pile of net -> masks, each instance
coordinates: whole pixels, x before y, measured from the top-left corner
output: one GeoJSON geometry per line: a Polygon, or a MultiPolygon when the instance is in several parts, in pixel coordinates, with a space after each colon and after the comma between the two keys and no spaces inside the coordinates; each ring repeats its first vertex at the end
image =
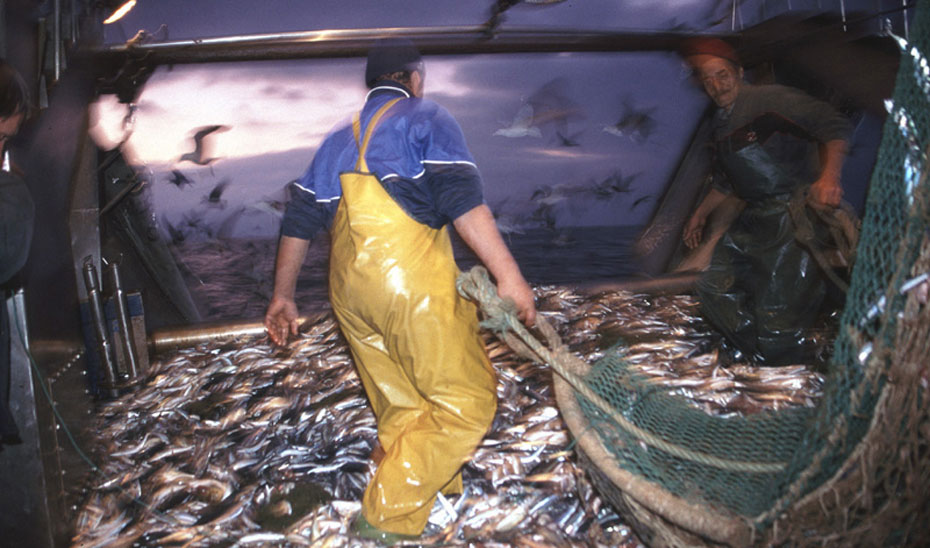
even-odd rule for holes
{"type": "Polygon", "coordinates": [[[930,510],[926,493],[930,492],[930,428],[928,355],[930,351],[930,305],[926,302],[930,264],[930,184],[927,180],[930,132],[930,9],[918,10],[910,40],[891,35],[903,51],[894,98],[886,102],[888,113],[880,155],[873,176],[853,274],[820,399],[815,406],[799,405],[753,413],[718,414],[697,408],[691,399],[658,382],[630,357],[630,348],[621,342],[590,365],[551,341],[550,348],[534,349],[542,360],[558,362],[567,372],[555,381],[559,406],[598,490],[636,524],[638,534],[649,546],[710,544],[743,545],[927,545],[930,510]]]}

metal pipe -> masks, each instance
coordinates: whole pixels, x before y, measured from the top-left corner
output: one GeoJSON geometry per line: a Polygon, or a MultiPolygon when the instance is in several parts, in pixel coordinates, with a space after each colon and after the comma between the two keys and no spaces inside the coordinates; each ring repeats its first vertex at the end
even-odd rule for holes
{"type": "Polygon", "coordinates": [[[510,28],[489,33],[488,27],[482,25],[433,27],[399,27],[375,29],[338,29],[245,35],[146,43],[126,43],[89,50],[98,61],[121,60],[127,57],[144,57],[146,64],[167,64],[218,61],[235,61],[329,57],[363,57],[374,40],[389,36],[410,38],[424,54],[517,53],[524,52],[615,51],[675,51],[682,40],[697,34],[692,32],[606,31],[518,28],[510,28]]]}
{"type": "MultiPolygon", "coordinates": [[[[260,320],[255,321],[240,322],[209,323],[190,326],[155,330],[149,337],[148,344],[151,353],[156,354],[194,346],[198,344],[242,337],[257,337],[266,334],[264,323],[260,320]]],[[[318,322],[325,315],[321,313],[313,316],[301,316],[298,320],[298,327],[318,322]]]]}
{"type": "Polygon", "coordinates": [[[110,397],[118,397],[117,382],[117,371],[111,355],[111,347],[106,328],[105,317],[100,292],[96,269],[89,259],[83,266],[84,280],[87,290],[89,304],[95,332],[97,336],[98,353],[103,367],[106,380],[104,387],[110,397]]]}
{"type": "Polygon", "coordinates": [[[54,82],[58,83],[61,73],[62,59],[61,36],[61,9],[60,0],[54,0],[53,15],[53,40],[54,82]]]}
{"type": "Polygon", "coordinates": [[[107,264],[107,272],[112,288],[111,297],[114,301],[114,306],[117,317],[123,354],[126,360],[126,372],[130,381],[137,380],[139,373],[138,360],[133,342],[127,302],[123,291],[117,262],[107,264]]]}
{"type": "Polygon", "coordinates": [[[17,327],[21,336],[23,346],[28,352],[30,349],[30,343],[28,327],[26,317],[25,293],[23,288],[17,288],[11,298],[17,311],[16,317],[17,327]]]}
{"type": "Polygon", "coordinates": [[[579,292],[591,295],[606,291],[628,291],[633,293],[656,294],[674,294],[692,291],[699,275],[695,272],[682,272],[662,275],[654,278],[641,279],[596,280],[577,284],[576,288],[579,292]]]}

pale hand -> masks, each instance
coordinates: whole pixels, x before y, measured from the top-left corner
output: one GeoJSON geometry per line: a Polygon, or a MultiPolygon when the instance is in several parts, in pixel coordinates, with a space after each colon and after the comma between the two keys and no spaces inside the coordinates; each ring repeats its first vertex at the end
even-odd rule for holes
{"type": "Polygon", "coordinates": [[[518,314],[518,318],[528,326],[533,326],[535,322],[536,311],[535,304],[535,295],[532,289],[526,281],[521,278],[512,282],[499,281],[498,288],[498,294],[503,299],[510,299],[516,306],[518,314]]]}
{"type": "Polygon", "coordinates": [[[704,227],[706,222],[706,216],[696,214],[690,218],[683,232],[683,237],[685,245],[690,249],[694,249],[700,244],[703,234],[704,227]]]}
{"type": "Polygon", "coordinates": [[[296,335],[298,331],[298,314],[296,303],[292,300],[273,297],[270,303],[264,319],[264,325],[272,341],[278,345],[285,345],[290,334],[296,335]]]}
{"type": "Polygon", "coordinates": [[[814,182],[809,189],[808,198],[808,202],[814,207],[823,208],[834,208],[840,205],[843,193],[841,187],[835,180],[822,178],[814,182]]]}

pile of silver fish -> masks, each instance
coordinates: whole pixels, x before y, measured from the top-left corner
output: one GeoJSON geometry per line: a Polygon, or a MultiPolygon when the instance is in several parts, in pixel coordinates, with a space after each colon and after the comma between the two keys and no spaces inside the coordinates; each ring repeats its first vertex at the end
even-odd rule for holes
{"type": "MultiPolygon", "coordinates": [[[[100,467],[89,479],[74,525],[73,545],[85,548],[101,546],[371,546],[375,543],[354,537],[349,529],[365,486],[374,469],[369,457],[376,440],[376,423],[332,314],[324,311],[285,347],[275,347],[265,338],[205,344],[157,358],[146,380],[133,392],[100,406],[94,456],[100,467]]],[[[463,471],[465,493],[437,501],[419,545],[470,546],[640,546],[635,534],[596,492],[575,459],[570,438],[555,403],[550,367],[520,358],[488,332],[486,348],[498,373],[499,406],[492,428],[463,471]]],[[[591,363],[617,342],[626,343],[626,358],[643,372],[708,412],[720,414],[814,404],[820,395],[821,376],[802,365],[782,368],[755,368],[743,363],[723,367],[691,296],[649,296],[613,291],[585,297],[566,287],[537,287],[540,313],[550,319],[572,351],[591,363]]]]}
{"type": "MultiPolygon", "coordinates": [[[[543,308],[560,311],[552,317],[561,324],[564,342],[589,363],[593,363],[615,344],[622,345],[623,356],[634,371],[669,389],[670,393],[681,395],[694,406],[714,415],[748,414],[799,406],[813,407],[822,395],[823,374],[809,364],[799,364],[775,367],[757,367],[746,361],[734,361],[721,346],[721,337],[700,317],[698,300],[692,295],[652,295],[615,291],[584,297],[566,288],[553,287],[542,292],[543,308]]],[[[833,336],[829,327],[810,330],[802,344],[809,345],[824,362],[829,358],[833,336]]]]}

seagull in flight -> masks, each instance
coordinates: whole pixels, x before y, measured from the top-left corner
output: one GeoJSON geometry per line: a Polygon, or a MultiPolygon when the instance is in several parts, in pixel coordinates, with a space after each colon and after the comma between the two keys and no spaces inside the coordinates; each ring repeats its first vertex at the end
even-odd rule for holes
{"type": "Polygon", "coordinates": [[[490,18],[484,23],[485,33],[492,36],[505,19],[505,12],[517,4],[523,3],[542,6],[561,3],[566,0],[495,0],[490,11],[490,18]]]}
{"type": "Polygon", "coordinates": [[[179,188],[179,189],[189,185],[193,185],[193,182],[179,170],[172,170],[172,174],[167,181],[169,182],[179,188]]]}
{"type": "Polygon", "coordinates": [[[222,195],[229,183],[229,179],[223,179],[222,181],[218,182],[204,200],[208,206],[223,209],[226,205],[226,201],[221,199],[222,195]]]}
{"type": "Polygon", "coordinates": [[[584,130],[578,132],[571,135],[564,135],[562,132],[558,131],[556,133],[560,145],[566,147],[575,147],[580,145],[578,138],[584,130]]]}
{"type": "Polygon", "coordinates": [[[653,115],[657,107],[653,107],[646,109],[638,109],[634,108],[631,101],[628,99],[623,101],[624,111],[618,122],[613,125],[604,127],[603,131],[619,137],[626,137],[636,142],[642,143],[646,141],[655,129],[657,123],[653,115]]]}
{"type": "Polygon", "coordinates": [[[526,103],[521,106],[509,127],[500,128],[493,133],[493,135],[511,138],[528,137],[542,138],[542,134],[540,128],[534,125],[534,110],[531,104],[526,103]]]}
{"type": "Polygon", "coordinates": [[[193,136],[194,144],[194,150],[183,154],[178,160],[178,162],[189,161],[198,165],[209,165],[218,159],[212,156],[213,150],[213,139],[212,137],[215,133],[228,131],[230,128],[224,125],[210,125],[197,128],[193,136]]]}
{"type": "Polygon", "coordinates": [[[535,137],[542,137],[543,130],[554,133],[563,146],[576,146],[579,132],[569,133],[568,128],[569,120],[584,118],[584,114],[576,103],[569,98],[568,88],[569,84],[568,80],[562,76],[548,81],[532,94],[519,109],[510,126],[495,131],[494,135],[514,138],[530,136],[535,137]]]}
{"type": "Polygon", "coordinates": [[[644,195],[637,198],[632,204],[630,209],[634,209],[643,203],[651,199],[653,199],[653,196],[649,195],[644,195]]]}
{"type": "Polygon", "coordinates": [[[601,198],[611,197],[611,195],[631,192],[632,183],[641,174],[638,173],[624,177],[621,171],[617,170],[603,181],[592,188],[594,195],[601,198]]]}

